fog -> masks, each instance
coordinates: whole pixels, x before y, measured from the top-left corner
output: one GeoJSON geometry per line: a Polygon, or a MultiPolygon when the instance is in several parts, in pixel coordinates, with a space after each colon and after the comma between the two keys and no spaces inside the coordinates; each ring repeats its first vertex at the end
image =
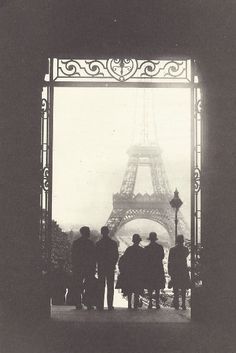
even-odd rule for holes
{"type": "MultiPolygon", "coordinates": [[[[107,220],[112,210],[112,195],[120,190],[128,159],[127,150],[132,144],[139,142],[143,118],[143,114],[147,114],[151,122],[155,121],[156,133],[167,175],[172,190],[179,189],[181,199],[184,203],[181,210],[187,222],[190,223],[190,161],[191,127],[190,100],[190,89],[184,88],[152,88],[148,89],[136,88],[55,88],[54,109],[53,166],[53,218],[66,230],[77,228],[81,225],[85,224],[95,229],[101,227],[107,220]]],[[[135,192],[152,192],[149,170],[140,170],[138,174],[135,192]]],[[[150,141],[155,139],[155,128],[149,122],[150,134],[150,141]]]]}

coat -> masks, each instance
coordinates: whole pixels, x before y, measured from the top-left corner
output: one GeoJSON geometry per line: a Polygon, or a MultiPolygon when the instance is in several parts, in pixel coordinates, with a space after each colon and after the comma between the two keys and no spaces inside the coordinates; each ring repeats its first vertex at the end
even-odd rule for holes
{"type": "Polygon", "coordinates": [[[187,256],[189,255],[189,251],[187,247],[179,245],[174,246],[176,247],[171,248],[169,252],[168,265],[168,270],[173,286],[173,288],[185,289],[190,288],[190,280],[189,273],[187,265],[187,256]]]}
{"type": "Polygon", "coordinates": [[[143,293],[144,283],[143,261],[144,259],[144,249],[137,245],[132,245],[126,249],[125,253],[120,259],[119,264],[119,268],[120,272],[116,288],[121,288],[125,295],[129,293],[129,292],[133,293],[135,292],[141,294],[143,293]]]}
{"type": "Polygon", "coordinates": [[[98,273],[106,273],[112,271],[114,271],[119,256],[117,243],[115,241],[108,237],[104,238],[104,237],[96,243],[96,259],[98,266],[98,273]]]}
{"type": "Polygon", "coordinates": [[[165,278],[164,269],[162,261],[164,258],[164,251],[163,247],[159,244],[155,242],[153,242],[144,248],[144,255],[145,283],[145,288],[148,289],[158,289],[165,288],[165,278]]]}
{"type": "Polygon", "coordinates": [[[74,275],[87,276],[93,276],[95,273],[96,263],[96,259],[95,246],[91,240],[86,238],[81,237],[74,241],[72,245],[72,270],[74,275]]]}

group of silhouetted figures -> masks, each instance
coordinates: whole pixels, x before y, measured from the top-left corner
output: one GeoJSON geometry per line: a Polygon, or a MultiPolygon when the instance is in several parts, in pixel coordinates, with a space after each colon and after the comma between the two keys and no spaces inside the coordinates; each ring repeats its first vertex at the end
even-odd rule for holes
{"type": "MultiPolygon", "coordinates": [[[[162,246],[157,243],[157,233],[151,232],[148,239],[150,243],[144,248],[140,246],[141,238],[139,234],[134,234],[132,238],[133,245],[129,246],[119,259],[119,255],[117,242],[110,238],[109,233],[109,229],[106,225],[101,228],[101,232],[102,238],[95,244],[89,239],[90,235],[90,231],[89,227],[85,226],[80,229],[81,237],[74,241],[72,247],[72,271],[73,293],[73,302],[77,309],[82,309],[84,305],[89,310],[96,307],[100,311],[104,310],[104,300],[105,286],[107,286],[107,307],[109,311],[114,310],[113,304],[115,268],[118,261],[119,274],[116,285],[116,288],[121,290],[123,294],[128,300],[128,309],[138,309],[141,305],[141,298],[143,297],[145,288],[147,290],[149,302],[148,308],[151,310],[154,298],[156,309],[160,309],[160,290],[165,288],[165,276],[163,264],[164,254],[164,250],[162,246]]],[[[190,286],[190,281],[189,272],[187,264],[188,248],[184,246],[184,239],[183,235],[177,235],[176,245],[170,249],[168,260],[168,271],[171,278],[168,287],[173,289],[174,294],[173,305],[175,309],[179,309],[179,295],[181,292],[182,302],[182,309],[186,310],[186,291],[190,286]]]]}

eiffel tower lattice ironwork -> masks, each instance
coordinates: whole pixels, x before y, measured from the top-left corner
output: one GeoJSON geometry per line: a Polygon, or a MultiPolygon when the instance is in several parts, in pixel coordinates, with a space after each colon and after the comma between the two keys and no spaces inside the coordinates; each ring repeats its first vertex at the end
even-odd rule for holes
{"type": "MultiPolygon", "coordinates": [[[[142,128],[142,143],[131,146],[128,151],[129,158],[128,163],[123,180],[120,192],[113,195],[113,209],[106,223],[110,230],[112,237],[125,224],[136,219],[148,219],[157,222],[165,228],[169,235],[170,244],[173,245],[175,241],[175,236],[174,213],[169,202],[172,198],[172,195],[162,159],[161,152],[157,142],[149,142],[148,138],[150,127],[150,121],[147,123],[147,117],[143,117],[142,128]],[[150,172],[153,190],[153,194],[148,194],[134,193],[138,169],[142,166],[150,167],[150,172]]],[[[181,213],[179,213],[178,232],[184,234],[189,233],[188,227],[181,213]]],[[[154,118],[152,124],[152,134],[155,129],[154,118]]]]}

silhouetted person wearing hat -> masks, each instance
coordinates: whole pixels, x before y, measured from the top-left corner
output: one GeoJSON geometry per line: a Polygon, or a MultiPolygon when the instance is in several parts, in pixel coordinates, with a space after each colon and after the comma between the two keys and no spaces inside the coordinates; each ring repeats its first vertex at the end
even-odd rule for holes
{"type": "Polygon", "coordinates": [[[101,228],[102,239],[96,243],[96,257],[98,268],[99,291],[98,310],[104,310],[104,300],[105,284],[107,284],[107,302],[108,310],[114,310],[113,304],[114,290],[114,273],[116,264],[119,256],[117,243],[109,237],[109,229],[106,225],[101,228]]]}
{"type": "Polygon", "coordinates": [[[181,289],[182,303],[182,309],[185,310],[186,308],[185,300],[186,298],[186,291],[190,286],[190,281],[188,269],[187,264],[187,257],[189,254],[188,248],[184,246],[184,239],[183,235],[177,235],[177,242],[176,246],[171,248],[169,252],[168,265],[168,271],[172,282],[174,294],[174,300],[173,302],[175,309],[179,309],[179,289],[181,289]]]}
{"type": "MultiPolygon", "coordinates": [[[[84,226],[80,229],[81,237],[74,241],[72,247],[72,268],[75,287],[76,295],[75,293],[76,309],[82,309],[82,305],[81,296],[83,292],[85,283],[86,283],[87,287],[93,281],[95,273],[96,265],[95,250],[95,246],[89,238],[90,234],[90,230],[88,226],[84,226]]],[[[91,310],[91,306],[88,302],[87,308],[91,310]]]]}
{"type": "Polygon", "coordinates": [[[134,294],[134,309],[137,309],[139,305],[139,297],[143,292],[144,287],[143,286],[144,272],[143,274],[144,254],[144,249],[138,244],[141,242],[141,238],[139,234],[134,234],[132,238],[133,245],[127,248],[123,256],[123,266],[124,280],[123,287],[124,285],[123,291],[127,294],[128,298],[128,308],[132,310],[132,297],[134,294]]]}
{"type": "Polygon", "coordinates": [[[149,235],[150,244],[144,248],[145,262],[145,283],[146,283],[145,287],[148,291],[149,299],[149,304],[148,308],[150,309],[152,308],[152,304],[153,292],[155,292],[156,305],[156,309],[160,309],[159,301],[160,289],[165,288],[165,278],[163,265],[162,261],[164,258],[164,250],[162,246],[156,242],[158,240],[156,232],[151,232],[149,235]]]}

